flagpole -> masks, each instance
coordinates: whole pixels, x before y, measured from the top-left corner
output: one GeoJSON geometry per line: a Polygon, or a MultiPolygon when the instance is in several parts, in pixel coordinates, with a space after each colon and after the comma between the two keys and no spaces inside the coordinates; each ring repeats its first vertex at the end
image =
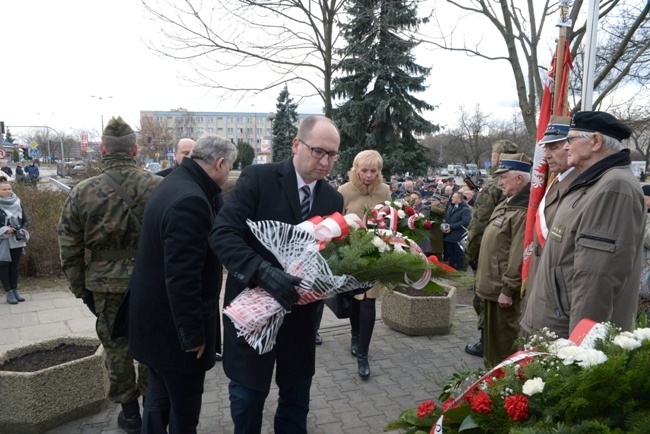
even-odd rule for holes
{"type": "Polygon", "coordinates": [[[595,62],[597,43],[598,15],[599,5],[599,0],[589,0],[586,28],[586,32],[587,36],[585,48],[584,63],[584,71],[582,87],[582,105],[581,110],[588,111],[592,110],[593,102],[593,93],[595,70],[595,62]]]}
{"type": "Polygon", "coordinates": [[[559,32],[557,44],[557,52],[554,76],[554,86],[553,101],[551,115],[564,115],[567,113],[568,101],[568,93],[565,87],[569,84],[562,81],[565,66],[564,62],[565,56],[567,28],[571,26],[572,22],[569,18],[569,0],[562,0],[560,3],[560,17],[558,22],[559,32]]]}

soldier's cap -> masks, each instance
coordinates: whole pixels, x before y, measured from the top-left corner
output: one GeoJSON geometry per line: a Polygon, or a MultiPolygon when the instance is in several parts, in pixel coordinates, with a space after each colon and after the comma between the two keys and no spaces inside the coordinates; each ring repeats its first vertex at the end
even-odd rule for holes
{"type": "Polygon", "coordinates": [[[506,139],[502,139],[497,141],[493,143],[492,148],[492,152],[502,154],[502,153],[511,154],[516,153],[518,149],[518,145],[511,141],[506,139]]]}
{"type": "Polygon", "coordinates": [[[431,196],[431,200],[434,200],[441,201],[441,196],[436,194],[435,194],[431,196]]]}
{"type": "Polygon", "coordinates": [[[550,121],[548,126],[542,138],[539,142],[541,144],[551,143],[565,140],[568,134],[569,129],[569,125],[571,120],[569,117],[561,116],[553,116],[550,121]]]}
{"type": "Polygon", "coordinates": [[[493,174],[499,174],[507,172],[513,170],[529,173],[532,167],[532,162],[530,158],[526,155],[522,153],[518,153],[514,154],[502,154],[499,164],[493,174]]]}
{"type": "Polygon", "coordinates": [[[650,196],[650,185],[643,185],[642,188],[645,197],[646,196],[650,196]]]}
{"type": "Polygon", "coordinates": [[[103,132],[103,136],[120,137],[129,135],[134,133],[133,129],[119,116],[117,118],[113,117],[109,120],[103,132]]]}
{"type": "Polygon", "coordinates": [[[581,111],[572,116],[569,129],[573,130],[589,132],[597,132],[614,138],[620,141],[629,138],[632,132],[630,128],[621,122],[609,113],[597,111],[581,111]]]}

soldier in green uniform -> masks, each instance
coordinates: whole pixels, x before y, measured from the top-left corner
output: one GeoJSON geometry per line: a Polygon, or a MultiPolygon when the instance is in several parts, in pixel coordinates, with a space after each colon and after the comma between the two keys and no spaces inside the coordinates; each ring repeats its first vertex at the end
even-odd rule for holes
{"type": "Polygon", "coordinates": [[[147,391],[146,367],[139,364],[137,378],[134,360],[127,354],[128,344],[126,337],[110,339],[116,313],[130,279],[138,246],[144,205],[154,189],[163,178],[138,168],[134,157],[137,153],[136,135],[130,126],[119,117],[110,120],[103,132],[100,148],[102,155],[102,174],[82,181],[73,188],[64,205],[58,228],[58,235],[62,268],[72,293],[83,301],[97,318],[96,332],[104,347],[110,386],[109,399],[121,404],[122,410],[118,416],[118,426],[128,433],[140,433],[141,419],[138,397],[147,391]],[[89,250],[88,262],[85,254],[89,250]]]}
{"type": "MultiPolygon", "coordinates": [[[[476,198],[472,213],[472,218],[468,230],[468,240],[466,256],[469,265],[476,274],[479,254],[482,237],[489,220],[495,208],[504,198],[502,190],[498,185],[498,177],[493,174],[500,162],[500,157],[502,153],[511,154],[517,152],[518,145],[506,139],[494,142],[492,146],[491,165],[491,176],[484,184],[480,192],[476,198]]],[[[478,328],[481,332],[481,336],[479,342],[472,344],[466,344],[465,351],[469,354],[480,357],[483,357],[483,316],[482,299],[475,294],[473,301],[473,305],[478,317],[478,328]]]]}

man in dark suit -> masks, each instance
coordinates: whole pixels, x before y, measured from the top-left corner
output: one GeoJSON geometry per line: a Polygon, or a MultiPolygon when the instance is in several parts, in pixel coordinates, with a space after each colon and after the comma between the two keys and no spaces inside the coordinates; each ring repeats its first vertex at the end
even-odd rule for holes
{"type": "Polygon", "coordinates": [[[195,141],[189,138],[181,138],[177,144],[174,153],[174,160],[171,166],[155,173],[160,176],[165,177],[170,174],[173,170],[181,165],[183,159],[190,156],[191,152],[195,145],[195,141]]]}
{"type": "Polygon", "coordinates": [[[293,305],[299,298],[295,286],[300,280],[285,273],[273,255],[258,242],[246,225],[246,220],[274,220],[296,225],[306,219],[301,211],[308,211],[307,217],[343,211],[343,197],[323,179],[330,173],[338,156],[340,137],[336,124],[323,116],[312,116],[301,122],[297,136],[292,141],[293,158],[277,163],[248,166],[243,170],[235,187],[216,219],[209,244],[229,271],[224,302],[225,307],[247,287],[261,287],[268,292],[288,311],[279,330],[275,346],[270,352],[260,355],[237,332],[230,320],[224,319],[224,371],[231,381],[229,387],[232,417],[235,425],[235,434],[261,432],[264,402],[269,392],[274,366],[279,389],[279,400],[274,423],[275,433],[305,433],[311,383],[315,370],[315,329],[317,310],[322,302],[293,305]],[[301,190],[305,186],[309,187],[308,195],[301,190]]]}
{"type": "Polygon", "coordinates": [[[214,135],[207,135],[198,140],[191,157],[183,159],[180,166],[164,179],[150,197],[145,209],[136,264],[129,287],[130,293],[128,312],[129,352],[137,360],[149,367],[149,386],[144,409],[142,432],[155,434],[167,432],[178,433],[195,433],[199,420],[205,372],[215,365],[215,345],[219,319],[218,303],[222,280],[222,265],[208,245],[208,237],[216,215],[223,203],[220,186],[225,183],[237,155],[236,147],[227,139],[214,135]]]}

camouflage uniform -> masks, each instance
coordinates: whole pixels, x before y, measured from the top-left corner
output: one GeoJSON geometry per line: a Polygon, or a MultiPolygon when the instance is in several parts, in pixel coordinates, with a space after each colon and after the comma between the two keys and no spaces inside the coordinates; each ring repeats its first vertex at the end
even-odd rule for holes
{"type": "Polygon", "coordinates": [[[127,403],[146,393],[146,366],[139,365],[137,383],[133,359],[128,354],[128,340],[123,337],[111,340],[110,335],[117,310],[130,279],[138,244],[142,214],[146,202],[153,190],[163,178],[139,169],[133,157],[125,153],[109,153],[102,158],[102,172],[109,174],[138,205],[131,209],[100,175],[82,181],[73,188],[64,205],[58,229],[62,269],[69,283],[71,292],[79,299],[92,291],[97,315],[96,330],[105,350],[110,383],[109,398],[116,403],[127,403]],[[88,262],[85,256],[85,250],[90,252],[88,262]]]}
{"type": "MultiPolygon", "coordinates": [[[[498,185],[498,176],[493,175],[484,184],[475,201],[472,213],[472,217],[468,230],[468,239],[466,255],[467,261],[475,266],[478,262],[481,241],[490,218],[496,206],[502,202],[505,198],[501,189],[498,185]]],[[[493,153],[513,153],[517,151],[518,147],[516,144],[507,140],[499,140],[493,144],[492,149],[493,153]]],[[[477,329],[483,330],[483,303],[481,298],[474,293],[473,306],[478,316],[478,322],[477,329]]],[[[493,167],[492,171],[497,168],[493,167]]]]}

